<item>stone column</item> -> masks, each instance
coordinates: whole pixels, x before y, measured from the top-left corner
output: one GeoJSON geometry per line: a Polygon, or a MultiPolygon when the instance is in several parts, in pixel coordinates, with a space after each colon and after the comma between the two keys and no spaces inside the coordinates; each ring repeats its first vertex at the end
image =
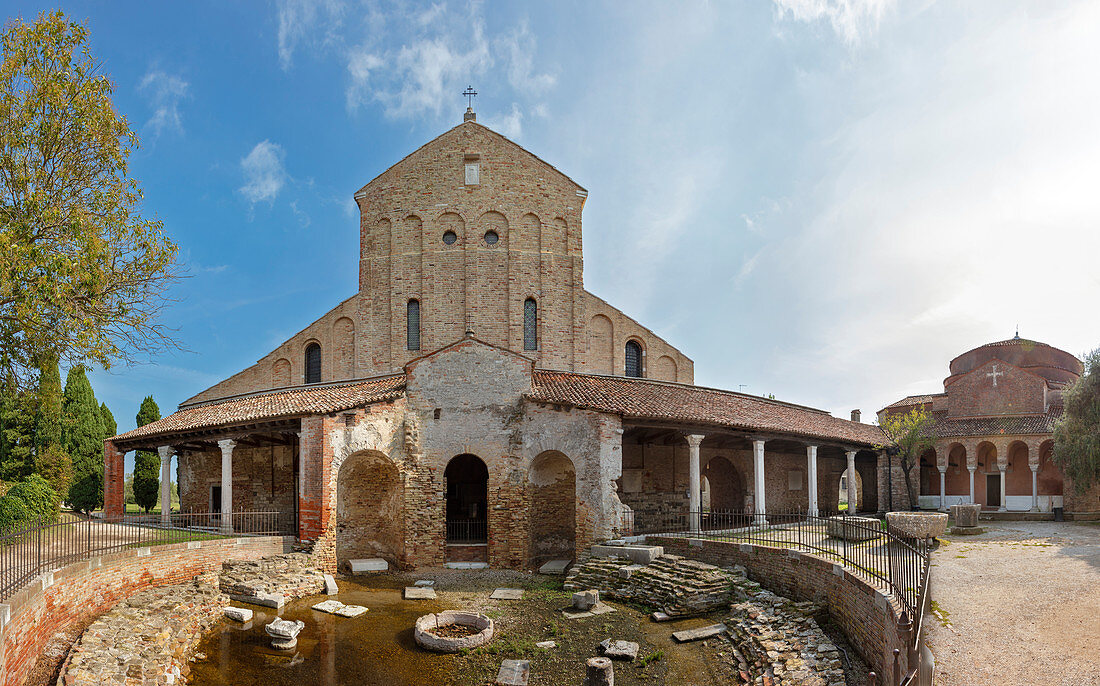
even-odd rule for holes
{"type": "Polygon", "coordinates": [[[808,513],[811,517],[815,517],[819,515],[818,506],[817,467],[817,455],[818,445],[807,446],[808,504],[808,513]]]}
{"type": "Polygon", "coordinates": [[[847,463],[847,485],[848,513],[856,513],[857,491],[855,461],[856,451],[846,451],[847,463]]]}
{"type": "Polygon", "coordinates": [[[1037,485],[1037,473],[1039,468],[1039,464],[1031,464],[1030,467],[1032,475],[1032,503],[1031,512],[1039,512],[1037,485]]]}
{"type": "Polygon", "coordinates": [[[705,436],[700,434],[693,434],[685,436],[689,446],[689,523],[691,532],[700,530],[701,492],[700,445],[705,436]]]}
{"type": "Polygon", "coordinates": [[[947,512],[945,486],[945,477],[947,469],[947,465],[938,465],[937,467],[939,472],[940,486],[940,503],[939,510],[942,512],[947,512]]]}
{"type": "Polygon", "coordinates": [[[968,466],[969,476],[969,487],[970,503],[973,504],[975,503],[975,475],[976,467],[968,466]]]}
{"type": "Polygon", "coordinates": [[[754,491],[755,515],[754,522],[758,525],[763,525],[767,524],[766,515],[765,486],[764,461],[764,440],[753,440],[754,468],[754,491]]]}
{"type": "Polygon", "coordinates": [[[221,478],[221,528],[224,533],[233,533],[232,512],[232,455],[236,442],[230,439],[217,441],[222,453],[221,478]]]}
{"type": "Polygon", "coordinates": [[[160,446],[158,449],[161,464],[160,483],[160,496],[161,524],[164,526],[170,526],[171,522],[171,485],[170,479],[171,473],[171,461],[174,450],[171,446],[160,446]]]}
{"type": "Polygon", "coordinates": [[[1000,504],[998,511],[1003,512],[1007,511],[1006,477],[1007,464],[998,461],[998,467],[1000,474],[1000,504]]]}

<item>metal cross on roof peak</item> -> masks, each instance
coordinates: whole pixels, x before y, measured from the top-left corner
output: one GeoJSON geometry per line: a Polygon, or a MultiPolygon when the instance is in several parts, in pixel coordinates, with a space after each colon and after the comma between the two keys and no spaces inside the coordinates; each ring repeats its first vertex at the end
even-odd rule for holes
{"type": "Polygon", "coordinates": [[[472,98],[478,95],[477,91],[472,88],[472,85],[468,85],[467,90],[463,91],[462,95],[468,98],[468,107],[472,109],[472,98]]]}

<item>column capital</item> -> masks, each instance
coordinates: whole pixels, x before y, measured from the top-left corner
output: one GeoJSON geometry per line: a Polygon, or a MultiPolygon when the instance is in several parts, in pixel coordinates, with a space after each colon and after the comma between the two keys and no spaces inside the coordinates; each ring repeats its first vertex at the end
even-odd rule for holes
{"type": "Polygon", "coordinates": [[[1040,465],[1036,464],[1029,464],[1029,466],[1032,472],[1038,472],[1040,468],[1040,465]]]}
{"type": "Polygon", "coordinates": [[[999,471],[1003,473],[1007,470],[1008,465],[1004,462],[1002,462],[998,460],[997,465],[999,471]]]}
{"type": "Polygon", "coordinates": [[[232,439],[224,439],[217,442],[219,446],[223,452],[232,452],[236,444],[236,441],[232,439]]]}
{"type": "Polygon", "coordinates": [[[937,465],[938,470],[941,474],[945,474],[948,470],[948,466],[945,464],[941,464],[937,465]]]}
{"type": "Polygon", "coordinates": [[[159,446],[157,450],[162,461],[168,461],[177,452],[173,446],[159,446]]]}
{"type": "Polygon", "coordinates": [[[806,444],[807,455],[816,455],[818,450],[819,446],[815,444],[806,444]]]}
{"type": "Polygon", "coordinates": [[[704,434],[686,434],[685,438],[690,447],[694,448],[698,448],[705,436],[704,434]]]}
{"type": "Polygon", "coordinates": [[[976,470],[976,465],[972,465],[968,464],[967,468],[970,473],[974,473],[976,470]]]}

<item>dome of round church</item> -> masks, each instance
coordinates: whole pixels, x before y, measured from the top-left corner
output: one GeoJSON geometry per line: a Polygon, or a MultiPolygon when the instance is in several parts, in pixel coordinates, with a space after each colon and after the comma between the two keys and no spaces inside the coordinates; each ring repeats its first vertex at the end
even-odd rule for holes
{"type": "Polygon", "coordinates": [[[950,362],[950,375],[944,384],[949,384],[955,379],[993,360],[999,360],[1038,375],[1053,383],[1067,383],[1077,380],[1084,372],[1083,363],[1074,355],[1044,343],[1020,338],[1018,335],[1011,339],[985,344],[959,355],[950,362]]]}

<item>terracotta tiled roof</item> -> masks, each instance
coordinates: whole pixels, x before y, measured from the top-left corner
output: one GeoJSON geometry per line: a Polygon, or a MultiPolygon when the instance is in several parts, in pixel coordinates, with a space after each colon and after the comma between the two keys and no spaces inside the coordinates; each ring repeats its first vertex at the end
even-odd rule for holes
{"type": "Polygon", "coordinates": [[[186,407],[169,416],[117,436],[113,440],[120,442],[166,434],[238,424],[253,421],[332,413],[399,397],[403,392],[405,384],[404,373],[361,381],[294,388],[235,397],[186,407]]]}
{"type": "Polygon", "coordinates": [[[1053,407],[1048,414],[1015,416],[995,416],[937,419],[932,430],[933,436],[941,438],[952,437],[1032,434],[1047,434],[1053,432],[1054,424],[1061,414],[1062,407],[1053,407]]]}
{"type": "Polygon", "coordinates": [[[916,395],[908,396],[898,401],[887,406],[882,409],[887,409],[905,407],[921,404],[933,403],[934,398],[945,397],[945,394],[926,394],[924,395],[916,395]]]}
{"type": "Polygon", "coordinates": [[[567,404],[620,415],[629,419],[643,419],[715,425],[743,430],[789,434],[866,445],[877,445],[885,442],[885,437],[877,426],[853,422],[834,417],[823,411],[738,393],[682,384],[659,382],[643,379],[536,370],[532,400],[567,404]]]}

